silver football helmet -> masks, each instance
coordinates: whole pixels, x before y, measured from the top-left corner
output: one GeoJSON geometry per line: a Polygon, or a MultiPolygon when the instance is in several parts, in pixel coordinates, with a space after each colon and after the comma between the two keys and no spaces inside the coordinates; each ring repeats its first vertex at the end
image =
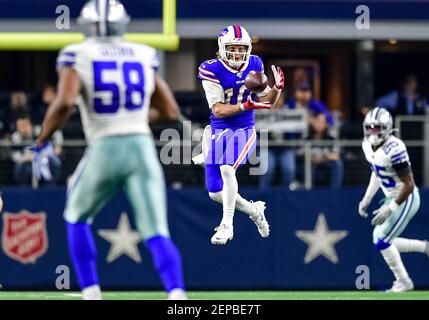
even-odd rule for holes
{"type": "Polygon", "coordinates": [[[385,141],[392,135],[393,131],[393,122],[391,114],[387,110],[383,108],[376,107],[370,110],[367,114],[365,118],[363,123],[363,127],[364,135],[365,139],[369,141],[371,145],[375,147],[381,145],[385,141]]]}
{"type": "Polygon", "coordinates": [[[126,31],[126,28],[130,21],[130,19],[123,5],[117,0],[89,0],[84,6],[81,11],[80,15],[77,20],[77,23],[81,26],[86,37],[114,37],[123,36],[126,31]]]}

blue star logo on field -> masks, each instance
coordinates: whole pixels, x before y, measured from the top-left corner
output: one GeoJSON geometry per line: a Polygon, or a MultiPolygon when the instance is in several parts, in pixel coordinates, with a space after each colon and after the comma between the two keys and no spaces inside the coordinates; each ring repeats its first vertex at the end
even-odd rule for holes
{"type": "Polygon", "coordinates": [[[130,258],[137,263],[141,263],[141,258],[138,246],[138,244],[142,239],[139,233],[131,228],[129,220],[125,211],[121,215],[116,229],[102,229],[98,231],[98,235],[110,243],[110,248],[106,259],[107,263],[111,263],[117,259],[121,256],[125,254],[130,258]]]}
{"type": "Polygon", "coordinates": [[[299,230],[294,233],[297,237],[308,245],[308,248],[304,258],[304,263],[308,264],[321,255],[336,265],[339,261],[335,248],[335,244],[339,242],[347,236],[348,232],[344,230],[333,231],[329,229],[325,215],[321,212],[318,216],[314,230],[299,230]]]}

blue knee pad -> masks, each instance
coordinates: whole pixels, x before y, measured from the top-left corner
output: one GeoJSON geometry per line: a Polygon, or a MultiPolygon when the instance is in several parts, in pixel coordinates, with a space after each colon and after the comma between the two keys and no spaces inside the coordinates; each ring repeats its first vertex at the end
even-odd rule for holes
{"type": "Polygon", "coordinates": [[[379,239],[378,238],[377,243],[374,244],[375,248],[379,251],[386,249],[391,246],[391,243],[385,242],[381,239],[379,239]]]}

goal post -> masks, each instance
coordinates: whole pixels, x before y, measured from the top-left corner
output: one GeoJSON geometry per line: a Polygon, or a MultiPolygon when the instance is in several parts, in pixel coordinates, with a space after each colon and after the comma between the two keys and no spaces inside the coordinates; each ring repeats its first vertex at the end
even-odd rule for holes
{"type": "MultiPolygon", "coordinates": [[[[41,50],[58,50],[69,44],[76,43],[83,41],[84,37],[82,33],[66,32],[0,32],[0,50],[26,50],[30,51],[41,50]]],[[[124,36],[129,41],[146,44],[161,50],[176,51],[179,46],[179,37],[176,33],[176,0],[163,0],[162,13],[162,24],[163,28],[162,33],[128,33],[124,36]]]]}

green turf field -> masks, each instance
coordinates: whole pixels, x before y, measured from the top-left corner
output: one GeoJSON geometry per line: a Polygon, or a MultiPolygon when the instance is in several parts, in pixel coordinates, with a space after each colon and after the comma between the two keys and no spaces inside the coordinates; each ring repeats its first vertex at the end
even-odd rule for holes
{"type": "MultiPolygon", "coordinates": [[[[317,291],[313,292],[303,291],[237,291],[215,292],[216,291],[204,292],[189,292],[189,299],[206,300],[429,300],[429,291],[416,291],[397,294],[372,291],[317,291]]],[[[81,295],[77,292],[12,292],[2,291],[0,294],[0,300],[79,300],[81,295]]],[[[165,299],[167,295],[163,292],[104,292],[102,297],[106,300],[150,300],[165,299]]]]}

